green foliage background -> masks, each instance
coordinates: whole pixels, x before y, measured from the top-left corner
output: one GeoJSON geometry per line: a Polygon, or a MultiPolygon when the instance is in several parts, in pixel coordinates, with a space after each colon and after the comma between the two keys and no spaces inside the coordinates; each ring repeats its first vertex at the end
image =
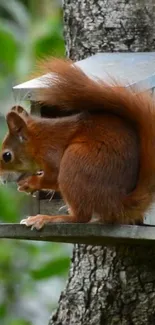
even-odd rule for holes
{"type": "MultiPolygon", "coordinates": [[[[59,244],[39,243],[24,241],[0,240],[0,325],[40,325],[48,323],[48,318],[52,310],[56,305],[59,294],[63,286],[69,267],[70,246],[59,244]]],[[[59,1],[45,0],[0,0],[0,115],[0,139],[2,139],[6,131],[6,127],[4,116],[10,105],[15,104],[15,99],[12,95],[12,86],[26,80],[34,68],[37,59],[48,55],[57,56],[63,56],[65,52],[62,28],[62,10],[59,1]]],[[[18,193],[16,187],[0,186],[0,222],[19,222],[24,207],[28,205],[25,195],[18,193]]],[[[22,98],[16,98],[16,102],[22,101],[22,98]]]]}

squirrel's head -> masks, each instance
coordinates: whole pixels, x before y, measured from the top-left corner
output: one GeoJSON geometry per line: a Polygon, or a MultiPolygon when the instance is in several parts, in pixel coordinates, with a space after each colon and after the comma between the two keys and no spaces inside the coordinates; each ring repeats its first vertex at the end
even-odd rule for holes
{"type": "Polygon", "coordinates": [[[31,154],[32,148],[32,144],[31,137],[29,133],[29,129],[28,126],[31,120],[30,114],[20,106],[14,106],[8,114],[7,113],[6,119],[8,127],[8,132],[5,137],[3,141],[2,146],[0,153],[0,176],[2,181],[16,181],[24,174],[28,172],[31,173],[35,172],[37,169],[36,164],[31,154]]]}

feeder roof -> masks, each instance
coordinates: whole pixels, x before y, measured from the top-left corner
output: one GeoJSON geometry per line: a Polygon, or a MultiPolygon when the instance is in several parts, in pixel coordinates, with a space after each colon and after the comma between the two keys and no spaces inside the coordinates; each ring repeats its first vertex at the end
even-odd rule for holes
{"type": "MultiPolygon", "coordinates": [[[[92,78],[100,78],[107,82],[110,81],[111,77],[127,86],[131,86],[146,90],[151,89],[155,87],[155,52],[138,52],[134,53],[98,53],[83,60],[77,61],[75,64],[82,68],[85,73],[92,78]]],[[[28,81],[13,87],[13,91],[15,95],[25,100],[35,100],[35,90],[41,88],[46,87],[46,82],[48,75],[43,75],[43,76],[28,81]]]]}

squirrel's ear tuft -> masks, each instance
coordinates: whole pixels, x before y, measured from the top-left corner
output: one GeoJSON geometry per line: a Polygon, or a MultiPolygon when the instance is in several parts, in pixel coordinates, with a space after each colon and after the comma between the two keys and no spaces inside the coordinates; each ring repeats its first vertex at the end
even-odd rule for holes
{"type": "Polygon", "coordinates": [[[27,139],[27,132],[28,130],[27,125],[24,119],[19,115],[16,112],[12,111],[7,114],[6,119],[10,133],[15,134],[20,137],[18,138],[21,140],[27,139]]]}

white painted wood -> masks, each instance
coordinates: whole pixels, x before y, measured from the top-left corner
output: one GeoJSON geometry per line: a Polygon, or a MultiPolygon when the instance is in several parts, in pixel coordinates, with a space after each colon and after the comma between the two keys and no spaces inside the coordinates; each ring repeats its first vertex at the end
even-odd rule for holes
{"type": "MultiPolygon", "coordinates": [[[[113,77],[127,86],[131,85],[140,88],[150,89],[155,87],[155,52],[147,52],[141,53],[99,53],[95,55],[80,61],[76,62],[75,64],[82,68],[84,72],[92,78],[100,78],[110,82],[112,76],[113,77]]],[[[17,98],[19,94],[23,98],[32,100],[36,100],[35,90],[42,88],[47,87],[49,75],[51,79],[51,75],[47,74],[18,85],[12,88],[17,98]]],[[[55,76],[53,73],[53,77],[55,76]]]]}

